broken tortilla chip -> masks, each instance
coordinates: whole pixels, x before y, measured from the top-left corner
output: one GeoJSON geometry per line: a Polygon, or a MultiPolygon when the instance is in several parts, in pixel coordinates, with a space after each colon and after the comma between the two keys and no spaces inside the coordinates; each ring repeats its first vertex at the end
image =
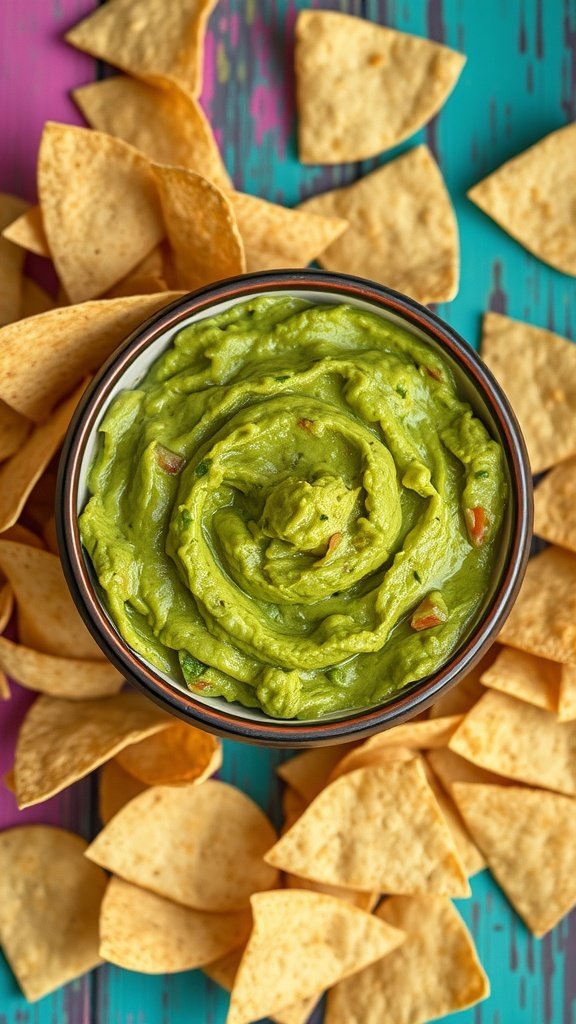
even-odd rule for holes
{"type": "Polygon", "coordinates": [[[427,147],[420,145],[349,186],[316,196],[304,202],[299,208],[304,211],[347,220],[351,226],[319,256],[319,262],[327,269],[366,277],[409,295],[423,303],[450,301],[457,294],[459,275],[459,246],[456,220],[442,176],[427,147]]]}
{"type": "Polygon", "coordinates": [[[83,838],[61,829],[43,825],[29,825],[0,832],[0,944],[28,1001],[35,1001],[100,964],[98,948],[98,931],[100,907],[107,882],[106,874],[83,856],[87,845],[83,838]]]}
{"type": "Polygon", "coordinates": [[[474,1005],[489,995],[489,982],[479,960],[472,938],[457,911],[448,899],[436,896],[419,897],[393,896],[377,908],[376,917],[405,933],[406,938],[403,944],[388,956],[336,986],[329,994],[325,1019],[326,1024],[420,1024],[474,1005]]]}
{"type": "Polygon", "coordinates": [[[95,661],[56,657],[42,653],[0,637],[0,668],[21,685],[28,689],[56,697],[72,700],[84,700],[115,695],[125,682],[119,672],[108,662],[104,660],[95,661]]]}
{"type": "Polygon", "coordinates": [[[533,146],[503,165],[468,192],[468,197],[515,239],[540,259],[566,274],[576,275],[576,240],[573,229],[573,218],[576,205],[576,124],[572,123],[546,136],[533,146]]]}
{"type": "Polygon", "coordinates": [[[126,772],[120,766],[115,757],[102,766],[99,776],[99,799],[98,804],[99,816],[104,826],[127,803],[140,793],[147,787],[126,772]]]}
{"type": "Polygon", "coordinates": [[[218,770],[222,763],[222,749],[220,741],[214,736],[185,723],[175,723],[171,727],[126,748],[116,756],[116,760],[120,767],[147,786],[203,782],[218,770]]]}
{"type": "Polygon", "coordinates": [[[576,797],[576,723],[559,723],[555,715],[497,691],[489,691],[471,711],[450,741],[450,749],[479,766],[519,782],[554,790],[576,797]]]}
{"type": "Polygon", "coordinates": [[[500,691],[549,711],[558,711],[560,683],[562,667],[558,664],[513,648],[503,648],[494,662],[482,675],[482,682],[486,687],[500,691]]]}
{"type": "Polygon", "coordinates": [[[534,491],[534,533],[552,543],[576,552],[576,458],[572,458],[553,468],[539,484],[534,491]]]}
{"type": "Polygon", "coordinates": [[[290,209],[247,194],[232,192],[229,196],[246,253],[246,272],[291,267],[305,267],[327,249],[348,227],[348,221],[336,216],[320,216],[302,209],[290,209]]]}
{"type": "Polygon", "coordinates": [[[251,914],[247,911],[230,914],[215,914],[182,906],[114,876],[110,881],[103,900],[100,918],[100,956],[106,961],[129,970],[147,974],[167,974],[198,968],[246,943],[251,927],[251,914]]]}
{"type": "Polygon", "coordinates": [[[576,801],[558,794],[526,788],[477,785],[459,783],[454,786],[454,798],[472,834],[486,856],[490,869],[517,911],[534,934],[539,938],[552,928],[576,903],[576,801]]]}
{"type": "Polygon", "coordinates": [[[15,453],[21,447],[30,431],[32,424],[29,420],[0,400],[0,461],[7,459],[15,453]]]}
{"type": "Polygon", "coordinates": [[[295,756],[279,765],[276,770],[278,776],[308,804],[318,795],[325,786],[332,770],[349,748],[347,745],[334,745],[311,749],[295,756]]]}
{"type": "MultiPolygon", "coordinates": [[[[24,254],[23,250],[12,242],[0,235],[0,325],[11,323],[17,320],[20,314],[22,298],[22,277],[24,254]]],[[[0,193],[0,232],[27,209],[28,203],[18,197],[5,193],[0,193]]]]}
{"type": "Polygon", "coordinates": [[[481,355],[507,394],[521,427],[529,455],[532,472],[536,474],[576,454],[576,345],[564,338],[547,330],[512,319],[497,313],[491,312],[484,314],[481,355]]]}
{"type": "Polygon", "coordinates": [[[41,695],[29,709],[19,732],[14,761],[15,786],[18,805],[21,809],[41,802],[85,776],[116,754],[125,746],[170,725],[170,718],[144,697],[134,693],[122,693],[112,697],[88,701],[72,701],[41,695]]]}
{"type": "Polygon", "coordinates": [[[308,10],[300,12],[297,20],[295,62],[297,89],[299,156],[303,163],[332,164],[366,159],[394,146],[416,132],[438,111],[455,85],[466,61],[466,56],[428,39],[394,30],[364,19],[338,12],[308,10]]]}
{"type": "Polygon", "coordinates": [[[499,640],[505,644],[553,661],[576,665],[576,554],[550,546],[529,561],[519,595],[508,619],[499,635],[499,640]]]}
{"type": "Polygon", "coordinates": [[[245,909],[253,892],[273,887],[278,881],[277,871],[264,862],[263,855],[276,837],[270,822],[257,805],[242,792],[224,783],[210,780],[199,786],[161,787],[148,788],[120,810],[91,844],[87,853],[88,857],[124,879],[183,905],[211,911],[225,912],[245,909]],[[146,858],[136,855],[145,848],[146,858]]]}

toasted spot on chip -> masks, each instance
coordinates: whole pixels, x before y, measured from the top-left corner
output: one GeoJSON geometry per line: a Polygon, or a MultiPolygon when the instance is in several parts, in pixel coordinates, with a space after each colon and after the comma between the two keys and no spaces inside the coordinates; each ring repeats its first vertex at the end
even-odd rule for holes
{"type": "Polygon", "coordinates": [[[300,209],[290,209],[244,193],[234,192],[229,195],[246,252],[247,272],[288,267],[305,267],[327,249],[348,227],[347,221],[337,216],[323,216],[300,209]]]}
{"type": "MultiPolygon", "coordinates": [[[[22,249],[0,234],[0,325],[11,323],[19,318],[23,291],[23,267],[24,253],[22,249]]],[[[5,193],[0,193],[0,232],[27,209],[28,205],[25,201],[15,196],[5,193]]]]}
{"type": "Polygon", "coordinates": [[[321,791],[325,786],[333,768],[349,748],[345,745],[334,745],[307,750],[280,764],[276,770],[280,778],[290,787],[303,798],[306,803],[310,803],[321,791]]]}
{"type": "Polygon", "coordinates": [[[110,881],[103,900],[100,919],[100,955],[103,959],[126,969],[147,974],[164,974],[198,968],[244,944],[250,932],[251,918],[249,911],[232,914],[215,914],[182,906],[114,876],[110,881]]]}
{"type": "Polygon", "coordinates": [[[559,723],[555,715],[497,691],[489,691],[471,711],[450,741],[450,749],[482,767],[514,780],[576,796],[576,723],[559,723]]]}
{"type": "Polygon", "coordinates": [[[576,275],[576,240],[573,228],[574,209],[576,205],[576,124],[570,124],[546,136],[533,146],[503,165],[468,192],[469,198],[527,249],[545,262],[566,274],[576,275]]]}
{"type": "Polygon", "coordinates": [[[307,891],[292,890],[255,894],[251,900],[254,925],[235,978],[227,1024],[244,1024],[272,1014],[298,1000],[318,994],[330,985],[390,953],[403,941],[403,933],[379,919],[333,897],[307,891]],[[301,936],[306,936],[305,956],[302,955],[301,936]]]}
{"type": "Polygon", "coordinates": [[[26,210],[13,220],[2,232],[3,237],[26,250],[43,257],[50,257],[50,251],[43,224],[42,213],[40,206],[35,206],[26,210]]]}
{"type": "Polygon", "coordinates": [[[550,711],[558,710],[560,682],[562,668],[558,664],[513,648],[503,648],[494,662],[482,675],[482,682],[486,687],[501,691],[526,702],[550,711]]]}
{"type": "Polygon", "coordinates": [[[526,788],[477,785],[459,783],[454,786],[454,798],[470,830],[486,856],[490,869],[519,914],[536,936],[541,937],[576,905],[576,801],[558,794],[526,788]]]}
{"type": "Polygon", "coordinates": [[[224,783],[210,780],[199,786],[159,787],[147,789],[120,810],[90,845],[87,856],[124,879],[184,905],[199,909],[223,912],[245,909],[253,892],[273,887],[277,883],[278,873],[264,862],[263,855],[275,839],[275,832],[266,816],[244,793],[224,783]],[[146,849],[146,857],[139,856],[146,849]]]}
{"type": "Polygon", "coordinates": [[[18,735],[14,764],[16,795],[20,809],[39,803],[82,778],[116,754],[125,746],[170,725],[170,718],[144,697],[134,693],[122,693],[111,697],[81,702],[67,700],[41,695],[28,711],[18,735]]]}
{"type": "Polygon", "coordinates": [[[42,825],[33,825],[9,829],[0,834],[0,944],[28,1001],[35,1001],[88,971],[100,963],[98,948],[98,927],[100,908],[107,881],[105,873],[83,857],[87,844],[81,837],[60,829],[42,825]]]}
{"type": "Polygon", "coordinates": [[[222,761],[222,749],[220,741],[214,736],[185,723],[175,723],[171,727],[126,748],[116,756],[117,763],[126,771],[147,786],[203,782],[220,768],[222,761]]]}
{"type": "Polygon", "coordinates": [[[95,661],[69,658],[62,658],[42,653],[0,637],[0,668],[21,685],[29,689],[54,696],[74,700],[83,700],[114,695],[120,690],[124,682],[119,672],[108,662],[104,660],[95,661]]]}
{"type": "Polygon", "coordinates": [[[99,776],[98,801],[99,816],[105,826],[110,820],[123,806],[140,793],[147,787],[121,768],[116,759],[115,757],[102,766],[99,776]]]}
{"type": "Polygon", "coordinates": [[[536,534],[552,543],[576,552],[576,458],[572,458],[553,468],[539,484],[534,491],[534,530],[536,534]]]}
{"type": "Polygon", "coordinates": [[[0,400],[0,461],[9,458],[21,447],[30,431],[32,425],[29,420],[0,400]]]}
{"type": "Polygon", "coordinates": [[[376,913],[377,917],[407,934],[404,943],[387,957],[336,986],[328,997],[326,1024],[420,1024],[473,1005],[490,995],[489,981],[482,968],[472,939],[460,916],[448,899],[436,896],[417,897],[394,896],[381,904],[376,913]]]}
{"type": "Polygon", "coordinates": [[[327,269],[366,277],[407,294],[423,303],[449,301],[457,294],[459,275],[459,247],[457,223],[442,176],[427,147],[422,144],[349,186],[316,196],[303,203],[299,209],[329,217],[341,217],[351,224],[319,257],[319,262],[327,269]]]}
{"type": "Polygon", "coordinates": [[[300,11],[297,21],[295,63],[297,88],[299,151],[303,163],[338,163],[361,160],[375,155],[407,138],[424,125],[440,108],[456,83],[466,60],[464,55],[424,38],[400,32],[342,12],[300,11]]]}
{"type": "Polygon", "coordinates": [[[525,577],[519,595],[508,619],[498,637],[503,643],[547,659],[576,666],[576,555],[559,548],[549,547],[529,561],[525,577]]]}

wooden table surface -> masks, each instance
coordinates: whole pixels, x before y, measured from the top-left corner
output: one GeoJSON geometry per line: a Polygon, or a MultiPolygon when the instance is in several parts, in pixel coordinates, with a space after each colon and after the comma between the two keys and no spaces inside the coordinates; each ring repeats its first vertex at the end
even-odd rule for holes
{"type": "MultiPolygon", "coordinates": [[[[324,0],[312,4],[298,0],[220,0],[209,25],[203,100],[237,187],[291,205],[306,195],[355,179],[391,156],[334,169],[301,167],[296,159],[292,58],[293,27],[298,8],[311,6],[345,10],[393,27],[433,38],[465,52],[469,58],[460,82],[439,117],[397,151],[425,140],[439,160],[455,205],[461,232],[462,280],[458,297],[438,311],[474,345],[478,340],[481,313],[488,307],[572,337],[576,328],[576,281],[541,264],[510,239],[464,197],[466,189],[505,160],[576,117],[576,0],[324,0]]],[[[62,43],[61,34],[97,5],[95,0],[0,0],[0,188],[35,200],[35,157],[43,123],[48,119],[82,123],[66,91],[103,74],[97,62],[62,43]]],[[[486,871],[473,880],[473,897],[459,906],[475,937],[493,986],[491,998],[479,1007],[450,1018],[465,1024],[576,1024],[576,912],[541,942],[531,937],[486,871]]],[[[106,966],[33,1006],[27,1005],[0,954],[0,1024],[223,1024],[228,999],[199,972],[152,978],[106,966]]],[[[0,788],[0,827],[29,822],[58,823],[90,837],[98,827],[95,808],[96,780],[92,777],[39,807],[18,814],[10,793],[0,788]]],[[[242,787],[277,820],[280,798],[273,771],[280,754],[226,742],[222,777],[242,787]]],[[[0,706],[0,773],[10,766],[16,728],[32,696],[14,686],[12,700],[0,706]]]]}

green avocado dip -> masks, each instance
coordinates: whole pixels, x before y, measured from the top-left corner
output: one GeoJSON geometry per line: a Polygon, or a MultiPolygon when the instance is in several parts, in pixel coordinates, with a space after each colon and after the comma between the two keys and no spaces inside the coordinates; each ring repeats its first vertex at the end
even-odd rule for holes
{"type": "Polygon", "coordinates": [[[490,588],[506,494],[502,450],[459,394],[449,364],[430,346],[396,324],[346,305],[317,307],[297,298],[264,296],[182,328],[136,388],[117,395],[100,424],[100,445],[89,475],[89,500],[80,518],[81,537],[90,556],[112,618],[125,641],[148,662],[196,693],[259,708],[272,717],[306,719],[383,702],[407,685],[436,671],[463,641],[490,588]]]}

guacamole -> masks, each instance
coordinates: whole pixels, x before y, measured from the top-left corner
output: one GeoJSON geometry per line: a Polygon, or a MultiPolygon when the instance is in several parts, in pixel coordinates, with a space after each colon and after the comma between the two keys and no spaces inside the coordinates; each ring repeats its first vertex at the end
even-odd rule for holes
{"type": "Polygon", "coordinates": [[[398,325],[346,305],[314,305],[293,297],[265,296],[246,302],[180,330],[137,388],[117,395],[100,423],[100,448],[89,473],[89,500],[80,518],[81,533],[114,622],[127,643],[148,662],[197,693],[260,708],[272,717],[305,719],[382,702],[403,687],[435,671],[462,642],[490,586],[506,495],[502,450],[459,394],[448,363],[431,347],[398,325]]]}

